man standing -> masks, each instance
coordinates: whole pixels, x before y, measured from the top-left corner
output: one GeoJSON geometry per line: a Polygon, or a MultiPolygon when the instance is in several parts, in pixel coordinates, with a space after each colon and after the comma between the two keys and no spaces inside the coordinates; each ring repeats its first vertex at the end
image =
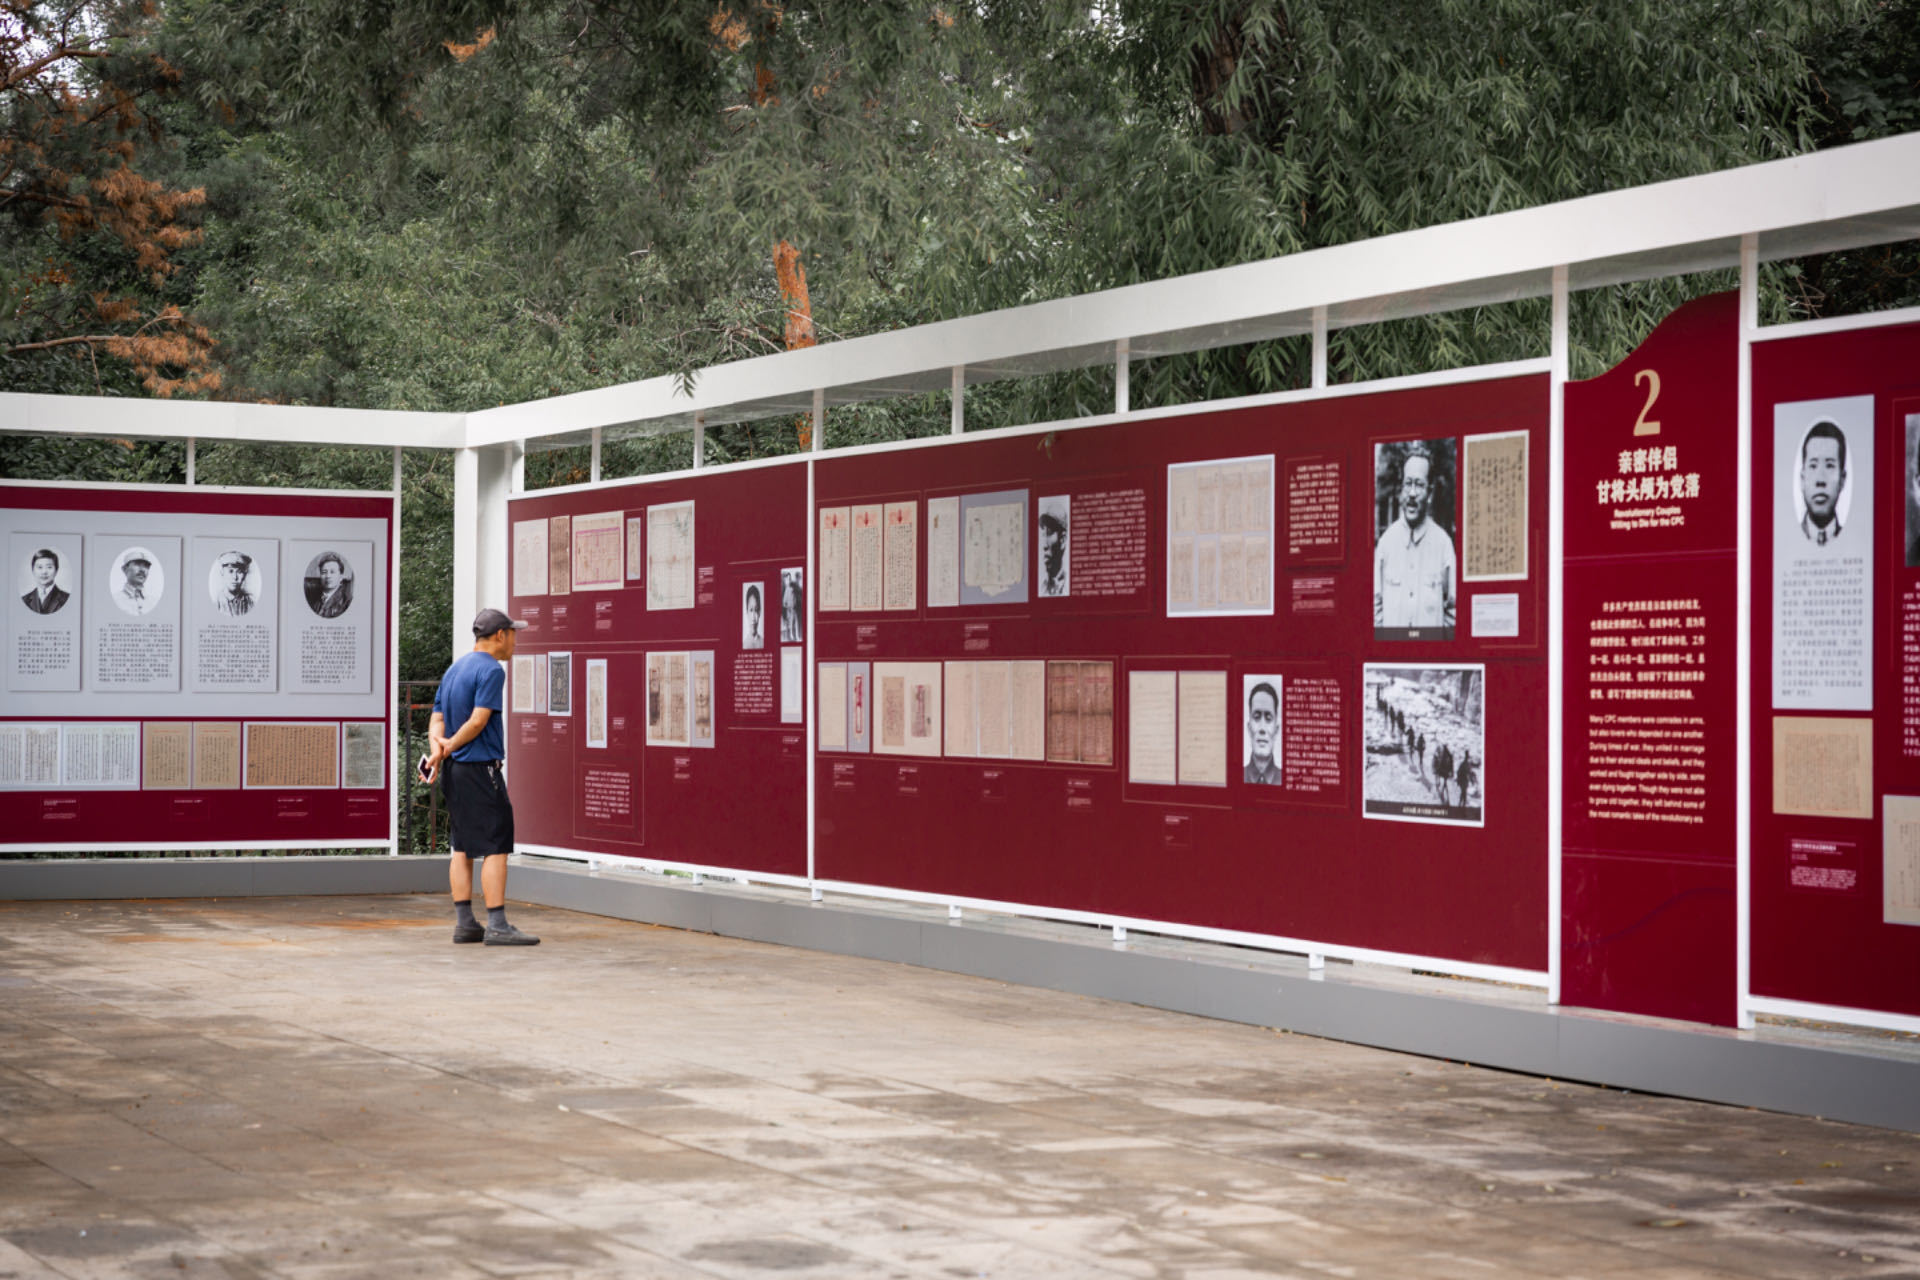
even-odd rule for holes
{"type": "Polygon", "coordinates": [[[1281,776],[1274,757],[1279,715],[1279,703],[1277,691],[1272,683],[1262,679],[1254,684],[1248,694],[1246,714],[1247,731],[1251,750],[1249,760],[1242,771],[1245,783],[1265,785],[1280,785],[1281,776]]]}
{"type": "Polygon", "coordinates": [[[429,783],[445,768],[443,788],[449,811],[452,849],[449,879],[457,918],[453,942],[493,945],[536,945],[539,940],[508,923],[504,906],[508,862],[514,846],[514,817],[502,770],[504,738],[501,728],[506,665],[514,654],[517,632],[528,623],[510,620],[501,610],[483,608],[473,621],[474,649],[454,662],[441,679],[430,722],[427,776],[429,783]],[[488,920],[483,929],[471,911],[473,859],[479,859],[488,920]]]}
{"type": "Polygon", "coordinates": [[[1401,465],[1399,515],[1380,535],[1376,545],[1374,573],[1374,622],[1376,631],[1444,630],[1445,635],[1431,638],[1450,638],[1455,622],[1455,552],[1449,535],[1430,518],[1432,456],[1422,445],[1410,448],[1401,465]]]}
{"type": "Polygon", "coordinates": [[[33,552],[30,566],[35,585],[21,598],[31,612],[44,615],[58,612],[69,600],[69,593],[59,588],[55,581],[59,568],[59,558],[53,549],[43,548],[33,552]]]}
{"type": "Polygon", "coordinates": [[[1840,536],[1842,529],[1838,516],[1838,500],[1846,482],[1846,441],[1839,427],[1831,421],[1822,421],[1810,429],[1801,446],[1800,485],[1806,509],[1800,525],[1802,533],[1810,542],[1823,546],[1840,536]]]}
{"type": "Polygon", "coordinates": [[[216,601],[216,609],[227,616],[239,617],[247,615],[256,603],[255,595],[247,589],[246,582],[251,570],[252,558],[236,550],[231,550],[221,555],[217,563],[223,589],[216,601]]]}

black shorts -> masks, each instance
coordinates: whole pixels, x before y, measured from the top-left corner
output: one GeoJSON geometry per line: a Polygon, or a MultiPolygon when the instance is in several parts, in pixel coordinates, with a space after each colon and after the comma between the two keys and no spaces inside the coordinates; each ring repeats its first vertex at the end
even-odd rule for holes
{"type": "Polygon", "coordinates": [[[449,759],[443,764],[441,782],[449,813],[452,849],[473,858],[513,853],[515,837],[513,812],[500,762],[463,762],[449,759]]]}

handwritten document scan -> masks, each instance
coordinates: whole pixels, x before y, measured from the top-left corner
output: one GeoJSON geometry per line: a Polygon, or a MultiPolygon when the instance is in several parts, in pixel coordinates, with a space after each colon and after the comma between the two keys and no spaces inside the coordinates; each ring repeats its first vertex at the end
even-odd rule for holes
{"type": "Polygon", "coordinates": [[[1167,615],[1271,615],[1272,607],[1273,454],[1173,464],[1167,468],[1167,615]]]}
{"type": "Polygon", "coordinates": [[[624,514],[621,510],[574,517],[572,529],[572,586],[574,591],[622,589],[625,584],[625,547],[624,514]]]}
{"type": "Polygon", "coordinates": [[[844,612],[850,608],[851,509],[845,506],[820,509],[817,548],[817,558],[819,577],[819,609],[823,612],[844,612]]]}
{"type": "Polygon", "coordinates": [[[961,602],[971,604],[1024,603],[1028,597],[1026,518],[1029,497],[1024,489],[961,496],[961,602]]]}
{"type": "Polygon", "coordinates": [[[1130,783],[1172,785],[1177,784],[1177,673],[1170,671],[1135,671],[1129,671],[1129,756],[1128,779],[1130,783]]]}
{"type": "Polygon", "coordinates": [[[1528,432],[1516,431],[1468,436],[1463,440],[1462,485],[1462,578],[1466,582],[1524,580],[1528,574],[1529,511],[1528,432]]]}
{"type": "Polygon", "coordinates": [[[338,786],[339,724],[333,723],[247,722],[244,727],[245,746],[244,775],[246,788],[312,788],[331,789],[338,786]]]}
{"type": "Polygon", "coordinates": [[[953,607],[959,605],[960,583],[960,499],[955,497],[929,499],[927,503],[927,603],[929,607],[953,607]]]}
{"type": "Polygon", "coordinates": [[[678,503],[650,506],[647,510],[647,599],[649,610],[692,609],[695,605],[695,503],[689,500],[678,503]]]}
{"type": "Polygon", "coordinates": [[[548,595],[548,527],[545,518],[513,522],[512,593],[520,597],[548,595]]]}

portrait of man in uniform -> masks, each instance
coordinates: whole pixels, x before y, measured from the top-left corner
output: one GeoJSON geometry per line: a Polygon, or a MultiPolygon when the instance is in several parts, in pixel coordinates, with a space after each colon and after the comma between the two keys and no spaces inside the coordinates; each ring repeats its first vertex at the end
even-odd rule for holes
{"type": "Polygon", "coordinates": [[[1803,509],[1800,527],[1803,536],[1816,546],[1825,546],[1841,537],[1843,528],[1840,518],[1840,501],[1847,482],[1847,444],[1845,436],[1837,423],[1822,420],[1809,429],[1801,444],[1798,483],[1803,509]]]}
{"type": "Polygon", "coordinates": [[[60,563],[58,554],[51,548],[39,548],[32,553],[29,567],[32,581],[30,588],[21,598],[28,609],[37,614],[47,615],[59,612],[69,602],[70,594],[57,585],[60,563]]]}
{"type": "Polygon", "coordinates": [[[1282,780],[1277,756],[1280,728],[1280,676],[1250,675],[1245,677],[1245,728],[1246,748],[1243,769],[1243,781],[1250,784],[1279,786],[1282,780]]]}
{"type": "Polygon", "coordinates": [[[1450,515],[1454,489],[1452,440],[1401,442],[1376,446],[1376,510],[1379,529],[1374,556],[1374,624],[1376,640],[1452,639],[1455,623],[1456,554],[1451,535],[1441,517],[1450,515]]]}
{"type": "Polygon", "coordinates": [[[258,588],[252,556],[237,550],[227,550],[218,557],[213,568],[209,587],[215,608],[222,616],[245,617],[258,605],[258,588]]]}
{"type": "Polygon", "coordinates": [[[113,580],[110,591],[116,607],[129,615],[144,616],[157,607],[164,595],[164,583],[153,562],[152,553],[143,547],[133,547],[122,553],[113,569],[118,580],[113,580]]]}
{"type": "Polygon", "coordinates": [[[329,550],[315,558],[306,575],[305,592],[310,609],[319,617],[329,619],[341,617],[347,613],[353,603],[353,578],[351,569],[338,553],[329,550]]]}
{"type": "Polygon", "coordinates": [[[1040,498],[1039,523],[1039,595],[1056,598],[1067,596],[1070,590],[1069,533],[1070,529],[1070,499],[1065,495],[1040,498]]]}

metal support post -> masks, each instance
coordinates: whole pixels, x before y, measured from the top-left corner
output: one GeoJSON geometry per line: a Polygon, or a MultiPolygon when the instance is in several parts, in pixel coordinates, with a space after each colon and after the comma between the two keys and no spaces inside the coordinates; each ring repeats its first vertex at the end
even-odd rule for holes
{"type": "Polygon", "coordinates": [[[813,392],[811,450],[817,453],[824,449],[824,434],[826,415],[825,390],[817,387],[813,392]]]}
{"type": "Polygon", "coordinates": [[[705,425],[705,411],[696,411],[694,415],[693,436],[693,454],[692,467],[697,470],[704,465],[705,425]]]}
{"type": "Polygon", "coordinates": [[[1114,413],[1121,416],[1130,412],[1130,339],[1122,338],[1115,341],[1114,378],[1114,413]]]}
{"type": "Polygon", "coordinates": [[[1116,924],[1111,927],[1113,945],[1117,948],[1126,946],[1128,939],[1128,932],[1126,926],[1116,924]]]}
{"type": "Polygon", "coordinates": [[[1328,309],[1323,305],[1314,307],[1312,315],[1312,348],[1311,385],[1313,389],[1324,389],[1327,385],[1328,309]]]}
{"type": "Polygon", "coordinates": [[[1325,953],[1309,952],[1307,956],[1307,964],[1310,972],[1324,971],[1325,966],[1325,953]]]}
{"type": "Polygon", "coordinates": [[[1735,769],[1736,911],[1736,1027],[1750,1031],[1755,1025],[1751,1003],[1751,841],[1753,709],[1751,695],[1753,627],[1752,605],[1754,484],[1753,469],[1752,343],[1758,324],[1757,291],[1758,235],[1750,233],[1741,237],[1738,336],[1738,381],[1736,407],[1736,627],[1735,631],[1736,743],[1735,769]]]}
{"type": "Polygon", "coordinates": [[[962,917],[962,908],[957,904],[948,904],[948,918],[950,923],[957,923],[961,921],[962,917]]]}
{"type": "Polygon", "coordinates": [[[190,487],[196,484],[197,442],[194,437],[189,436],[185,442],[185,484],[190,487]]]}
{"type": "Polygon", "coordinates": [[[955,435],[963,434],[965,430],[964,419],[964,407],[965,373],[964,366],[954,366],[951,371],[950,416],[951,433],[955,435]]]}
{"type": "Polygon", "coordinates": [[[1569,301],[1567,268],[1563,265],[1553,269],[1551,303],[1549,420],[1548,424],[1547,633],[1547,773],[1548,1003],[1560,1004],[1561,994],[1563,798],[1566,737],[1564,698],[1565,667],[1564,602],[1565,451],[1565,390],[1569,369],[1569,301]]]}
{"type": "Polygon", "coordinates": [[[598,483],[602,476],[602,458],[603,428],[597,426],[591,429],[590,464],[590,482],[598,483]]]}

